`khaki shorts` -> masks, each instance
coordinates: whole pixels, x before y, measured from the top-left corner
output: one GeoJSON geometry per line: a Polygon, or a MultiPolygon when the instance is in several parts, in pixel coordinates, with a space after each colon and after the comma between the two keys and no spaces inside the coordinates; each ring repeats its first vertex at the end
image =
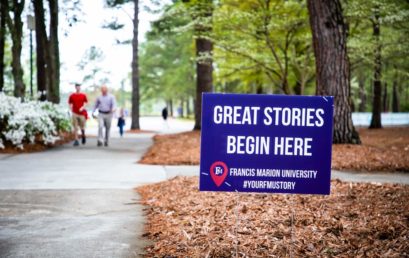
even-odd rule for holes
{"type": "Polygon", "coordinates": [[[78,126],[81,130],[85,129],[85,124],[86,120],[85,116],[76,114],[77,113],[72,113],[72,123],[74,128],[72,129],[77,130],[78,130],[78,126]]]}

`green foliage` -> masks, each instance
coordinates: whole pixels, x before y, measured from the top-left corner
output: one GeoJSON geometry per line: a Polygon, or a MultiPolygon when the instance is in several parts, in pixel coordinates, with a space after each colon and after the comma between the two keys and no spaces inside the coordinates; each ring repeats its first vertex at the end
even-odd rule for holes
{"type": "MultiPolygon", "coordinates": [[[[215,89],[221,91],[248,92],[281,92],[290,94],[295,93],[311,93],[314,79],[314,59],[312,51],[307,9],[304,2],[296,1],[252,1],[226,0],[212,4],[212,1],[191,1],[176,2],[172,7],[167,9],[161,19],[155,23],[157,29],[174,33],[195,33],[193,37],[204,37],[213,41],[214,45],[213,61],[215,69],[214,77],[215,89]],[[204,12],[208,12],[212,8],[213,16],[200,15],[204,12]]],[[[205,61],[210,55],[204,53],[196,59],[205,61]]],[[[195,54],[191,50],[191,59],[195,58],[195,54]]]]}
{"type": "MultiPolygon", "coordinates": [[[[390,1],[372,0],[354,0],[345,2],[345,15],[349,29],[349,34],[348,47],[351,64],[351,80],[358,80],[360,79],[364,81],[367,94],[367,100],[371,101],[372,88],[371,84],[373,79],[374,71],[375,48],[380,46],[381,50],[382,66],[382,80],[384,85],[387,85],[389,94],[392,92],[392,87],[393,83],[399,84],[401,109],[404,109],[405,103],[409,101],[406,93],[409,89],[403,83],[409,79],[409,62],[408,58],[409,54],[409,44],[406,43],[409,36],[409,2],[401,0],[390,1]],[[375,18],[375,14],[379,15],[380,33],[379,40],[373,36],[373,27],[376,22],[375,18]]],[[[360,102],[357,86],[353,95],[353,99],[356,104],[360,102]]],[[[387,99],[390,104],[391,95],[387,99]]]]}
{"type": "MultiPolygon", "coordinates": [[[[213,53],[197,58],[212,58],[214,69],[214,89],[219,92],[315,94],[315,62],[306,1],[292,0],[285,1],[275,0],[227,0],[213,1],[179,0],[164,8],[161,17],[153,23],[153,29],[148,35],[148,40],[141,47],[140,57],[142,98],[145,102],[150,99],[162,99],[166,100],[193,97],[195,89],[195,63],[197,59],[193,42],[196,37],[204,37],[211,40],[214,45],[213,53]],[[201,12],[208,12],[211,8],[212,16],[206,16],[201,12]],[[197,27],[204,29],[197,33],[197,27]]],[[[387,84],[389,95],[392,91],[393,82],[398,83],[399,96],[402,109],[407,106],[409,91],[407,84],[409,67],[409,45],[406,40],[409,36],[409,2],[402,0],[391,1],[373,0],[351,0],[343,2],[344,14],[348,28],[348,52],[351,64],[352,99],[357,106],[363,100],[358,84],[363,83],[366,96],[366,112],[371,108],[371,84],[374,72],[374,50],[378,43],[382,45],[382,54],[383,82],[387,84]],[[380,13],[381,33],[379,43],[373,38],[374,11],[380,13]]]]}
{"type": "MultiPolygon", "coordinates": [[[[140,46],[140,58],[139,60],[141,80],[141,95],[142,101],[146,101],[150,99],[161,99],[165,101],[169,101],[173,99],[181,100],[191,98],[194,93],[194,87],[195,83],[194,78],[195,71],[194,60],[194,48],[192,38],[193,36],[191,31],[185,31],[181,33],[172,30],[186,24],[186,17],[170,16],[166,12],[162,18],[153,24],[153,29],[148,35],[148,40],[140,46]]],[[[170,12],[174,10],[167,10],[170,12]]]]}
{"type": "Polygon", "coordinates": [[[107,22],[104,23],[102,27],[105,29],[115,30],[119,30],[123,28],[125,25],[121,23],[119,23],[117,19],[114,19],[114,20],[107,22]]]}
{"type": "Polygon", "coordinates": [[[134,0],[107,0],[105,1],[107,6],[110,7],[118,7],[126,3],[130,2],[134,2],[134,0]]]}
{"type": "Polygon", "coordinates": [[[213,26],[214,30],[212,37],[215,44],[215,60],[218,66],[217,78],[224,83],[239,80],[237,91],[254,92],[254,85],[263,85],[263,89],[256,92],[275,92],[291,94],[296,93],[305,93],[305,89],[314,78],[314,60],[311,45],[311,34],[309,29],[307,9],[304,2],[296,1],[250,1],[224,0],[214,12],[213,26]]]}
{"type": "Polygon", "coordinates": [[[101,49],[94,46],[92,46],[85,51],[81,60],[77,65],[79,70],[83,71],[84,75],[82,83],[91,83],[95,88],[98,83],[102,84],[110,82],[107,76],[107,72],[103,71],[99,63],[104,60],[105,57],[103,52],[101,49]]]}

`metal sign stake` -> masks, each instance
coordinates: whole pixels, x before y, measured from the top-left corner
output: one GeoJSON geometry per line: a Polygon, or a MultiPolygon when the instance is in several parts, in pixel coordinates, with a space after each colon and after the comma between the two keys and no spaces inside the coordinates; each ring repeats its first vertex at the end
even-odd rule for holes
{"type": "Polygon", "coordinates": [[[291,235],[290,252],[290,258],[293,258],[294,240],[295,231],[294,222],[295,213],[294,208],[294,195],[292,195],[290,196],[291,204],[291,235]]]}
{"type": "Polygon", "coordinates": [[[239,218],[238,212],[239,208],[239,201],[240,196],[238,192],[236,192],[236,199],[235,218],[236,216],[235,223],[236,223],[235,228],[235,248],[236,258],[238,258],[238,241],[239,243],[238,236],[239,218]]]}

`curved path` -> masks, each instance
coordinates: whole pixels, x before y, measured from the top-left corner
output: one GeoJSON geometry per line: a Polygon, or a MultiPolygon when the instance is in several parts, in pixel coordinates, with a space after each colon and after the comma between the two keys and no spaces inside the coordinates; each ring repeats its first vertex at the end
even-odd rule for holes
{"type": "MultiPolygon", "coordinates": [[[[138,203],[138,194],[132,189],[140,185],[166,180],[176,174],[174,170],[161,166],[148,166],[135,163],[151,145],[153,133],[147,134],[126,134],[124,138],[118,138],[117,128],[113,127],[113,137],[109,147],[96,147],[96,137],[90,137],[85,146],[75,147],[68,144],[39,153],[12,155],[0,154],[0,257],[139,257],[146,243],[141,237],[144,223],[142,207],[138,203]]],[[[189,122],[171,121],[165,126],[160,118],[142,118],[141,125],[148,130],[159,129],[159,133],[171,133],[190,129],[194,126],[189,122]]],[[[96,134],[95,122],[91,122],[87,133],[96,134]]]]}
{"type": "MultiPolygon", "coordinates": [[[[148,134],[127,134],[124,138],[114,137],[109,147],[96,147],[96,138],[89,138],[87,145],[74,148],[70,143],[41,153],[10,155],[0,155],[0,257],[139,257],[147,243],[141,238],[144,222],[142,207],[138,203],[138,196],[133,189],[139,185],[162,181],[177,175],[197,175],[199,170],[197,166],[152,166],[137,164],[136,162],[152,143],[152,133],[148,134]]],[[[348,173],[333,171],[333,177],[348,181],[409,183],[409,174],[392,174],[384,173],[368,174],[348,173]]],[[[192,129],[192,123],[170,121],[170,128],[164,126],[159,118],[145,118],[143,126],[148,129],[163,128],[159,132],[177,132],[192,129]]],[[[96,129],[90,128],[91,133],[96,129]]]]}

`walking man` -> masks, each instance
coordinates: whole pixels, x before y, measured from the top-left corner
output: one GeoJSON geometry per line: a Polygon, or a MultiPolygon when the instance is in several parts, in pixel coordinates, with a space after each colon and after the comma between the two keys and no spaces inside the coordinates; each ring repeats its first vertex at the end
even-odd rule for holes
{"type": "Polygon", "coordinates": [[[103,143],[105,147],[108,146],[109,137],[111,124],[114,111],[115,113],[116,104],[115,97],[108,93],[108,89],[106,85],[101,86],[101,94],[96,100],[94,108],[92,113],[95,118],[94,114],[97,109],[99,111],[98,120],[98,141],[97,145],[101,147],[103,143]],[[105,127],[105,135],[103,132],[105,127]]]}
{"type": "Polygon", "coordinates": [[[77,146],[79,145],[78,136],[78,127],[80,128],[81,132],[82,144],[86,144],[85,127],[87,116],[87,111],[85,110],[85,106],[88,102],[86,94],[82,93],[81,90],[81,85],[77,83],[76,82],[75,87],[76,91],[70,95],[68,102],[71,110],[72,112],[72,121],[75,139],[74,144],[72,145],[77,146]]]}

